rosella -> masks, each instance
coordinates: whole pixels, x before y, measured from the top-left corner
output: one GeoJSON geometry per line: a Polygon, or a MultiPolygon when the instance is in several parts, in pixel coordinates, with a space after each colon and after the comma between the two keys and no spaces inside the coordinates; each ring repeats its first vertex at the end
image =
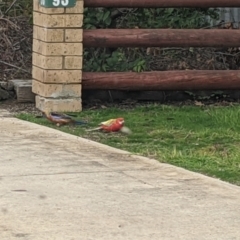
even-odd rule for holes
{"type": "Polygon", "coordinates": [[[67,124],[80,125],[86,124],[86,122],[78,120],[74,120],[73,118],[68,115],[62,113],[52,112],[44,112],[43,114],[50,122],[54,123],[58,126],[67,125],[67,124]]]}
{"type": "Polygon", "coordinates": [[[99,124],[100,126],[96,128],[88,130],[86,131],[92,131],[101,130],[107,132],[115,132],[122,131],[124,129],[123,133],[130,133],[130,129],[129,129],[126,127],[124,127],[124,118],[117,118],[115,119],[111,119],[104,122],[102,122],[99,124]]]}

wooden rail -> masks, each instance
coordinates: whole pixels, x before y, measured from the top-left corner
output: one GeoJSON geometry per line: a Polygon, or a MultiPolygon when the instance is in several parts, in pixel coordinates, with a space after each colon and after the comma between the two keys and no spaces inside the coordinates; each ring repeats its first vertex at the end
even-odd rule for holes
{"type": "Polygon", "coordinates": [[[83,72],[82,85],[84,89],[93,89],[98,90],[102,89],[107,90],[144,90],[148,91],[155,90],[205,90],[228,89],[240,89],[240,70],[192,70],[186,71],[157,71],[136,73],[134,72],[105,72],[107,73],[99,72],[83,72]]]}
{"type": "MultiPolygon", "coordinates": [[[[197,90],[240,89],[240,70],[194,70],[186,71],[156,71],[136,73],[132,72],[83,72],[82,87],[87,90],[130,90],[134,91],[175,90],[197,90]]],[[[124,47],[226,47],[240,47],[240,29],[235,30],[231,29],[96,29],[92,30],[83,30],[83,43],[84,47],[107,47],[111,48],[124,47]]],[[[103,7],[126,8],[156,8],[179,7],[199,8],[222,7],[240,7],[240,0],[84,0],[84,7],[103,7]]]]}
{"type": "Polygon", "coordinates": [[[157,8],[178,7],[185,7],[194,8],[198,7],[200,8],[221,7],[240,7],[240,1],[238,0],[84,0],[84,6],[87,7],[101,7],[130,8],[157,8]]]}
{"type": "Polygon", "coordinates": [[[240,46],[240,30],[226,29],[95,29],[91,30],[83,30],[83,41],[84,47],[236,47],[240,46]]]}

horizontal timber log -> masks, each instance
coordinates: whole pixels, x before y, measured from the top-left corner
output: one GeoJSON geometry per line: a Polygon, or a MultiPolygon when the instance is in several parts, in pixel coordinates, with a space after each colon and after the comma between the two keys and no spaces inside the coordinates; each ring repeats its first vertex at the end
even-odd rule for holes
{"type": "Polygon", "coordinates": [[[238,90],[240,89],[240,70],[184,70],[182,71],[157,71],[136,73],[134,72],[109,72],[105,73],[101,72],[83,72],[82,85],[83,89],[93,89],[98,90],[102,89],[107,90],[134,90],[138,91],[143,90],[147,91],[158,90],[221,90],[227,90],[231,89],[238,90]]]}
{"type": "Polygon", "coordinates": [[[194,7],[192,8],[199,7],[203,8],[216,7],[240,7],[240,1],[238,0],[84,0],[85,7],[114,7],[119,8],[123,7],[136,8],[142,7],[147,8],[154,8],[160,7],[158,8],[173,7],[194,7]]]}
{"type": "Polygon", "coordinates": [[[91,30],[83,30],[83,41],[84,47],[236,47],[240,46],[240,30],[226,29],[95,29],[91,30]]]}

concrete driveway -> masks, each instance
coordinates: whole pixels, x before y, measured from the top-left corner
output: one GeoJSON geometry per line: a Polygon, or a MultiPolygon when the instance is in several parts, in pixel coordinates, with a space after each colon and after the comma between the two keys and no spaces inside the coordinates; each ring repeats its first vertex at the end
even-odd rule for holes
{"type": "Polygon", "coordinates": [[[122,151],[51,129],[9,117],[2,111],[0,118],[0,240],[22,239],[29,240],[146,240],[240,240],[240,188],[230,184],[149,159],[132,155],[127,152],[122,151]]]}

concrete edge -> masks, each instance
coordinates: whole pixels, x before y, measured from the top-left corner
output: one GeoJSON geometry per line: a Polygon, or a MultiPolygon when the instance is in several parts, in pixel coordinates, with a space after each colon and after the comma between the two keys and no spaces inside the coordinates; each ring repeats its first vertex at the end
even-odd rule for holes
{"type": "MultiPolygon", "coordinates": [[[[30,122],[23,120],[10,116],[5,119],[10,120],[15,124],[21,124],[27,126],[33,127],[37,129],[42,130],[65,137],[68,139],[72,140],[76,140],[83,143],[92,145],[93,146],[113,152],[133,157],[142,161],[145,163],[149,163],[154,166],[159,167],[163,166],[166,168],[170,168],[174,169],[178,172],[182,172],[183,173],[191,176],[194,178],[199,178],[205,181],[207,181],[213,184],[217,184],[228,188],[232,188],[239,191],[240,190],[240,186],[235,185],[224,181],[217,178],[210,177],[202,174],[201,173],[193,172],[184,168],[165,163],[162,163],[155,159],[137,155],[124,150],[119,149],[97,142],[87,139],[73,135],[45,126],[30,122]]],[[[1,116],[1,112],[0,114],[0,118],[5,118],[1,116]]]]}

